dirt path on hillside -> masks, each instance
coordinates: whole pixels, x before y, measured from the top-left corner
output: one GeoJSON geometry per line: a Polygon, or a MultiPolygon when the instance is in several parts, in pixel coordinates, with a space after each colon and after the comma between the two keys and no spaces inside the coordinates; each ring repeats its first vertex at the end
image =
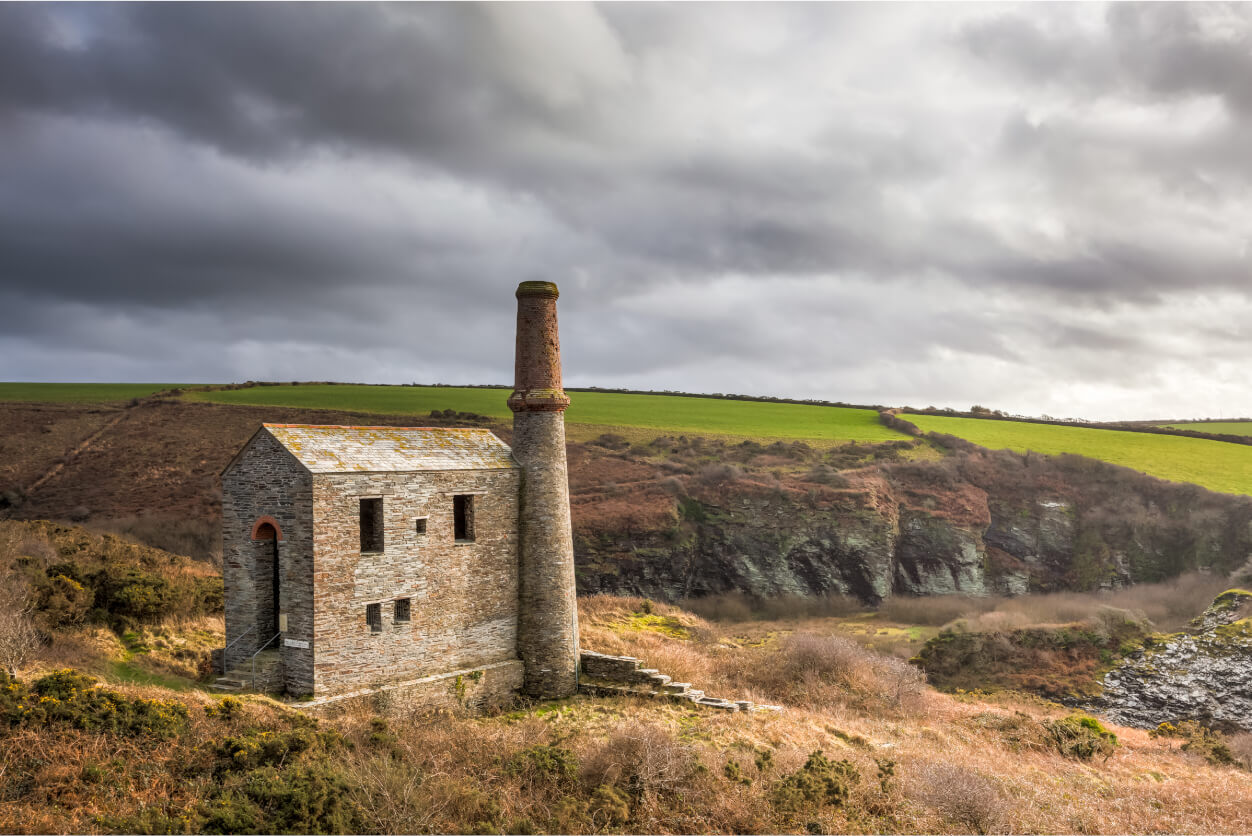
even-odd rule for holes
{"type": "Polygon", "coordinates": [[[103,434],[115,426],[126,417],[129,407],[125,407],[115,416],[84,438],[72,448],[55,464],[23,489],[24,496],[31,497],[42,486],[62,472],[66,466],[76,457],[91,448],[103,434]]]}

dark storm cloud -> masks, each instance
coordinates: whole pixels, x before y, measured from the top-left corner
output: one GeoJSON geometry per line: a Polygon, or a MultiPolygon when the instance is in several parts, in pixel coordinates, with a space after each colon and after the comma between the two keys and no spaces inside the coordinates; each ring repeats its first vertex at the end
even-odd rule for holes
{"type": "Polygon", "coordinates": [[[1246,336],[1239,316],[1248,309],[1252,93],[1252,15],[1246,6],[1175,5],[1049,6],[680,5],[0,4],[0,350],[0,377],[157,377],[505,381],[509,373],[509,290],[518,279],[553,278],[563,287],[564,341],[572,382],[907,402],[996,401],[1022,411],[1149,410],[1166,400],[1149,382],[1209,356],[1213,380],[1231,380],[1227,346],[1246,336]],[[1072,409],[1057,409],[1054,382],[1077,377],[1092,387],[1072,409]],[[1135,377],[1117,372],[1136,355],[1135,377]]]}

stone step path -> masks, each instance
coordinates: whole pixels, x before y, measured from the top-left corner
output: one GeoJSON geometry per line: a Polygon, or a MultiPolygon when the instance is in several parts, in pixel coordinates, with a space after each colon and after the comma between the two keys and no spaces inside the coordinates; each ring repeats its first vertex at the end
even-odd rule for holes
{"type": "MultiPolygon", "coordinates": [[[[233,668],[217,678],[210,686],[216,691],[236,692],[251,689],[253,676],[253,668],[251,660],[233,668]]],[[[269,649],[256,655],[256,680],[261,689],[274,685],[272,681],[282,660],[277,650],[269,649]]]]}
{"type": "Polygon", "coordinates": [[[707,696],[703,690],[693,689],[690,683],[672,681],[671,677],[655,669],[642,667],[639,659],[627,656],[613,656],[592,651],[582,651],[579,691],[593,696],[638,696],[671,700],[710,709],[731,712],[777,712],[782,710],[781,706],[752,703],[746,700],[731,700],[707,696]]]}

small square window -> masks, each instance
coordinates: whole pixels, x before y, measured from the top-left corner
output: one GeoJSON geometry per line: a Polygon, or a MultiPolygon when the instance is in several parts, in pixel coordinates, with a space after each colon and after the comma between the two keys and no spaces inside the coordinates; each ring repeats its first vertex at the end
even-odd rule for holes
{"type": "Polygon", "coordinates": [[[427,518],[418,518],[415,522],[415,530],[417,534],[422,535],[426,533],[427,529],[427,518]]]}
{"type": "Polygon", "coordinates": [[[410,599],[408,598],[394,600],[393,619],[395,623],[408,623],[410,620],[410,599]]]}
{"type": "Polygon", "coordinates": [[[366,605],[366,620],[372,633],[377,633],[382,631],[381,605],[377,603],[366,605]]]}

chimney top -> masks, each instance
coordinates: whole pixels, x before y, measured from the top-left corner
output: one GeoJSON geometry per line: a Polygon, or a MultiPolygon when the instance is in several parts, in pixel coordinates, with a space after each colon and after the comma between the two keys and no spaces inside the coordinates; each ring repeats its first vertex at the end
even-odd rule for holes
{"type": "Polygon", "coordinates": [[[549,297],[555,299],[559,297],[559,292],[555,283],[544,281],[525,281],[520,283],[516,291],[516,297],[520,298],[526,296],[549,297]]]}
{"type": "Polygon", "coordinates": [[[562,389],[560,353],[556,307],[559,291],[554,283],[542,281],[526,281],[519,285],[516,292],[518,306],[517,321],[514,390],[507,402],[512,412],[562,412],[571,402],[562,389]]]}

